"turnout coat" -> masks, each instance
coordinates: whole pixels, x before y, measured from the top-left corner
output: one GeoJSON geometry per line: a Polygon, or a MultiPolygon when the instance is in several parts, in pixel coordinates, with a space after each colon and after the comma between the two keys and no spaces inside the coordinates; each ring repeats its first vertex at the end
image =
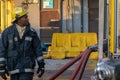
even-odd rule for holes
{"type": "Polygon", "coordinates": [[[42,58],[42,53],[40,40],[38,36],[37,35],[37,34],[34,29],[29,26],[31,25],[27,25],[26,28],[26,29],[23,35],[22,39],[20,39],[19,34],[16,27],[16,24],[12,24],[12,25],[4,30],[1,36],[0,43],[0,67],[4,66],[5,67],[8,69],[9,73],[9,74],[13,74],[25,72],[32,72],[33,74],[33,70],[35,66],[35,60],[36,58],[39,62],[42,58]]]}

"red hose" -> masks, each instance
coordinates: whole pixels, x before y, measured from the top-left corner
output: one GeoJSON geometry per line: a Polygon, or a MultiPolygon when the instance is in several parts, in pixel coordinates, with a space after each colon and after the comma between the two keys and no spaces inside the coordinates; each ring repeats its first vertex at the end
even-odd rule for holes
{"type": "Polygon", "coordinates": [[[87,50],[86,50],[72,60],[68,63],[65,65],[52,76],[47,80],[53,80],[57,78],[55,77],[57,77],[67,69],[77,61],[81,58],[83,54],[85,54],[87,50]]]}
{"type": "Polygon", "coordinates": [[[87,63],[89,56],[91,52],[91,49],[89,48],[88,47],[86,55],[84,56],[85,60],[84,58],[83,63],[80,70],[80,75],[78,80],[81,80],[83,73],[85,69],[85,67],[87,63]]]}
{"type": "Polygon", "coordinates": [[[75,69],[74,72],[73,72],[70,80],[74,80],[77,74],[78,73],[83,61],[84,56],[83,58],[84,54],[80,60],[79,64],[78,65],[75,69]]]}
{"type": "MultiPolygon", "coordinates": [[[[86,57],[87,55],[88,53],[89,55],[89,48],[87,48],[86,51],[86,53],[82,55],[82,58],[81,58],[79,63],[77,67],[75,69],[70,80],[74,80],[76,76],[80,69],[84,71],[83,67],[82,69],[81,67],[87,63],[85,62],[89,57],[90,56],[86,57]]],[[[81,75],[82,77],[82,74],[81,75]]]]}

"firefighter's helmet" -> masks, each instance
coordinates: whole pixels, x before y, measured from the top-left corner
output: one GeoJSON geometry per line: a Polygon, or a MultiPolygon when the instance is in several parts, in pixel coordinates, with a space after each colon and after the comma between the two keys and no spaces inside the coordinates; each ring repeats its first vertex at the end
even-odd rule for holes
{"type": "Polygon", "coordinates": [[[27,12],[23,7],[15,7],[13,12],[12,17],[13,21],[12,19],[13,22],[17,20],[28,13],[27,12]]]}

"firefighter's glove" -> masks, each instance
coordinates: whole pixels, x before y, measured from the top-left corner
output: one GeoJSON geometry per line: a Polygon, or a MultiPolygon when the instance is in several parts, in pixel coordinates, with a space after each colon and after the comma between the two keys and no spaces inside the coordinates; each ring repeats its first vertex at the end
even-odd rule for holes
{"type": "Polygon", "coordinates": [[[7,80],[7,77],[5,76],[9,75],[7,69],[3,66],[1,67],[0,68],[0,76],[1,76],[3,80],[7,80]]]}
{"type": "Polygon", "coordinates": [[[39,61],[38,64],[38,70],[37,71],[38,77],[40,77],[44,74],[45,70],[45,68],[44,70],[45,66],[44,59],[43,59],[39,61]]]}

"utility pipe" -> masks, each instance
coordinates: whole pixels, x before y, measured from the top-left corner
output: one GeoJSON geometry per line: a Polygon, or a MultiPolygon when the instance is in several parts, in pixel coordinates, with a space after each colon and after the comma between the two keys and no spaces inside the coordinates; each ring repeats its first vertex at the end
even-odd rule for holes
{"type": "Polygon", "coordinates": [[[5,17],[4,22],[4,29],[5,29],[7,25],[6,26],[7,22],[7,0],[4,0],[4,19],[5,17]]]}
{"type": "Polygon", "coordinates": [[[99,56],[99,60],[102,60],[103,58],[103,35],[104,31],[103,33],[104,29],[103,31],[104,27],[104,0],[99,0],[99,36],[98,34],[99,37],[98,44],[99,42],[98,49],[99,47],[98,51],[99,55],[97,56],[99,56]]]}
{"type": "Polygon", "coordinates": [[[12,4],[11,0],[8,0],[7,3],[7,15],[6,13],[7,17],[6,22],[6,27],[5,28],[11,24],[12,20],[12,16],[11,15],[12,11],[12,7],[11,4],[12,4]]]}
{"type": "Polygon", "coordinates": [[[4,9],[5,5],[4,7],[5,3],[4,0],[1,0],[1,8],[0,6],[1,10],[1,24],[0,22],[1,26],[1,31],[5,30],[4,29],[4,19],[5,21],[4,14],[4,9]]]}
{"type": "Polygon", "coordinates": [[[116,52],[118,55],[119,49],[119,0],[115,0],[115,6],[116,4],[115,9],[115,20],[116,32],[116,52]]]}
{"type": "Polygon", "coordinates": [[[115,21],[115,0],[109,0],[109,10],[108,14],[109,18],[108,16],[109,24],[109,50],[112,54],[113,53],[115,52],[114,47],[115,47],[114,44],[115,40],[114,42],[115,38],[115,33],[114,35],[115,31],[115,27],[114,29],[115,21]]]}
{"type": "Polygon", "coordinates": [[[83,54],[86,54],[87,50],[86,48],[86,50],[76,57],[68,63],[65,65],[52,76],[47,80],[54,80],[55,79],[67,69],[71,66],[82,57],[83,54]]]}

